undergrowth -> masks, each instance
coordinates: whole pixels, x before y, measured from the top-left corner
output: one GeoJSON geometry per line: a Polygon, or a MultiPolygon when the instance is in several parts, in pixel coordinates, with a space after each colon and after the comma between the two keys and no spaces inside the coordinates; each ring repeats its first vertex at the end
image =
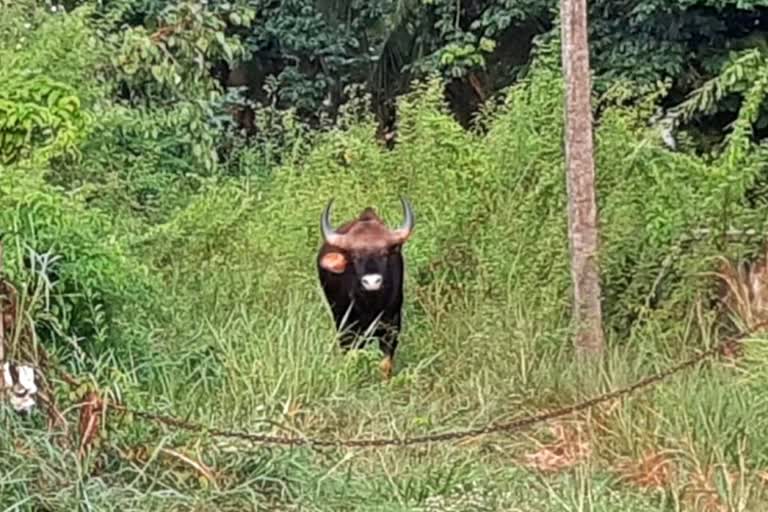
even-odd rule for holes
{"type": "MultiPolygon", "coordinates": [[[[180,131],[185,118],[154,119],[151,112],[126,112],[89,88],[81,108],[110,115],[88,117],[91,124],[70,141],[80,156],[15,158],[0,168],[0,227],[5,234],[6,272],[20,290],[42,279],[53,302],[30,315],[54,361],[83,382],[76,390],[51,373],[61,405],[76,430],[77,402],[88,389],[130,404],[225,428],[330,437],[393,436],[475,427],[570,403],[630,383],[716,343],[723,320],[713,312],[713,270],[717,256],[744,256],[752,249],[746,244],[723,245],[717,234],[730,227],[762,227],[766,213],[741,199],[765,162],[763,151],[735,140],[721,158],[708,160],[665,149],[645,126],[654,101],[629,107],[608,99],[596,133],[605,311],[609,344],[601,373],[587,375],[572,359],[569,328],[569,283],[562,148],[562,86],[554,47],[544,47],[530,74],[477,121],[483,130],[465,131],[448,114],[439,81],[420,83],[398,105],[397,145],[388,151],[374,141],[375,125],[363,108],[351,108],[335,127],[293,144],[299,151],[264,172],[214,175],[193,156],[184,160],[184,140],[169,143],[175,157],[169,158],[153,135],[158,126],[180,131]],[[405,326],[394,378],[386,384],[378,380],[376,347],[341,357],[317,281],[313,258],[319,244],[319,211],[334,196],[336,225],[372,204],[392,224],[399,222],[398,194],[407,195],[415,205],[417,229],[405,249],[407,264],[405,326]],[[49,273],[30,263],[47,254],[56,259],[49,273]],[[703,227],[713,235],[690,241],[690,233],[703,227]],[[131,203],[147,185],[151,199],[131,203]],[[86,192],[70,189],[73,172],[86,192]],[[120,119],[140,119],[122,130],[120,119]]],[[[40,413],[24,419],[0,408],[0,504],[8,510],[61,510],[73,507],[101,510],[757,510],[766,505],[767,432],[765,344],[750,339],[738,364],[706,363],[635,396],[568,419],[554,428],[404,449],[317,451],[256,446],[175,431],[128,416],[109,415],[87,458],[46,427],[40,413]]],[[[266,161],[259,148],[244,147],[228,168],[266,161]]],[[[79,80],[73,70],[57,80],[79,80]]]]}

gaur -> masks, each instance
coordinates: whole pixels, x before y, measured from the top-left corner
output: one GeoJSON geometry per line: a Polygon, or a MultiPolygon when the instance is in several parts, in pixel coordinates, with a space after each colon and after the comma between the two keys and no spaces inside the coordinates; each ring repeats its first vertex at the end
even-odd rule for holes
{"type": "Polygon", "coordinates": [[[402,248],[412,233],[414,226],[414,213],[409,200],[400,197],[405,219],[398,229],[390,229],[370,207],[363,210],[357,218],[335,229],[331,226],[330,213],[333,197],[321,213],[321,230],[324,241],[316,258],[320,283],[333,315],[337,330],[341,332],[340,345],[345,352],[352,348],[356,339],[372,327],[370,334],[379,341],[379,346],[384,355],[380,368],[386,380],[391,376],[394,368],[394,358],[400,332],[403,301],[404,262],[402,248]]]}

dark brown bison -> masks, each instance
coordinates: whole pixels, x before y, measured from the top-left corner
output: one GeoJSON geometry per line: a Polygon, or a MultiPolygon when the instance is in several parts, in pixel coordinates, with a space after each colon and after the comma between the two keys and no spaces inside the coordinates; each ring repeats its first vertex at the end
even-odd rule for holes
{"type": "Polygon", "coordinates": [[[393,230],[387,227],[372,208],[367,208],[354,220],[345,224],[336,230],[331,226],[330,215],[332,198],[321,213],[321,229],[324,241],[318,253],[317,264],[321,286],[331,309],[337,329],[341,333],[340,346],[345,352],[354,346],[358,336],[368,333],[379,340],[379,346],[384,355],[380,367],[386,379],[391,376],[394,366],[394,358],[401,326],[401,313],[403,302],[403,288],[404,266],[402,247],[411,235],[414,225],[413,209],[407,199],[401,198],[404,215],[404,221],[401,227],[393,230]]]}

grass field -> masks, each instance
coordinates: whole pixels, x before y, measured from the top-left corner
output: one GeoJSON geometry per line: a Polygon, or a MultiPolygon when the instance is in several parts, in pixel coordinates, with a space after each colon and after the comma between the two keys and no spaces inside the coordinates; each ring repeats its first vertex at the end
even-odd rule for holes
{"type": "MultiPolygon", "coordinates": [[[[561,115],[557,74],[544,72],[510,92],[505,105],[488,115],[485,133],[464,132],[442,109],[440,87],[427,84],[401,103],[397,149],[385,152],[372,138],[373,124],[360,120],[328,133],[305,154],[287,162],[268,179],[230,179],[208,185],[166,222],[144,226],[118,222],[112,233],[125,234],[125,261],[136,261],[157,294],[110,317],[109,330],[77,343],[65,337],[50,351],[89,387],[143,408],[224,428],[276,434],[333,437],[402,436],[477,427],[564,405],[634,382],[711,346],[725,323],[705,301],[703,271],[712,269],[716,246],[703,244],[678,257],[663,281],[666,259],[683,230],[718,217],[726,184],[738,183],[725,165],[666,151],[649,136],[639,113],[619,108],[604,113],[598,133],[607,344],[604,365],[590,371],[574,362],[568,325],[568,268],[560,142],[561,115]],[[337,195],[336,223],[374,204],[390,222],[398,222],[397,194],[406,193],[416,206],[417,228],[405,250],[408,274],[405,328],[392,381],[380,381],[376,347],[342,357],[316,279],[313,255],[319,243],[318,216],[328,197],[337,195]]],[[[382,511],[470,510],[529,511],[764,510],[768,503],[768,378],[765,343],[755,336],[737,362],[706,362],[635,396],[523,432],[418,447],[353,450],[268,447],[181,432],[131,418],[110,415],[89,456],[80,461],[76,449],[60,446],[56,432],[46,433],[44,418],[20,419],[3,407],[0,439],[0,503],[2,510],[233,510],[382,511]]],[[[91,249],[118,246],[113,237],[75,236],[65,229],[87,217],[83,213],[41,226],[80,249],[78,263],[92,261],[91,249]]],[[[52,376],[62,405],[74,405],[80,394],[52,376]]],[[[71,410],[69,428],[76,429],[76,410],[71,410]]],[[[119,274],[123,258],[107,270],[119,274]]]]}
{"type": "MultiPolygon", "coordinates": [[[[5,510],[63,510],[74,507],[93,510],[761,510],[767,504],[765,475],[760,473],[765,441],[765,398],[744,373],[717,363],[680,375],[624,402],[615,402],[557,423],[510,435],[494,435],[453,443],[402,448],[342,449],[274,448],[181,433],[135,420],[128,424],[109,418],[109,436],[91,458],[79,463],[75,450],[62,450],[37,426],[5,414],[1,487],[5,510]]],[[[382,384],[377,371],[378,356],[373,349],[344,359],[336,351],[316,293],[290,294],[276,310],[199,311],[197,324],[187,335],[174,334],[154,357],[158,386],[147,398],[153,409],[221,427],[277,434],[340,437],[392,436],[475,427],[579,400],[582,396],[626,384],[673,361],[641,349],[612,349],[605,374],[587,382],[570,360],[568,348],[542,353],[536,346],[566,336],[558,331],[547,332],[526,321],[524,313],[512,311],[503,325],[480,325],[448,317],[432,326],[409,324],[396,377],[382,384]]],[[[762,359],[752,344],[747,344],[749,359],[762,359]]]]}

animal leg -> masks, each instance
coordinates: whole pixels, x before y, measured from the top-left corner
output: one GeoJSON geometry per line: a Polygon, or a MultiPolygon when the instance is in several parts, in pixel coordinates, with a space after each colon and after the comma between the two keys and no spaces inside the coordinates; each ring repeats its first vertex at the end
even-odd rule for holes
{"type": "Polygon", "coordinates": [[[394,357],[391,355],[386,355],[382,360],[379,366],[382,376],[384,380],[389,380],[393,374],[394,368],[394,357]]]}
{"type": "Polygon", "coordinates": [[[379,366],[384,379],[389,380],[394,372],[395,360],[395,353],[398,342],[399,329],[395,324],[388,326],[384,326],[376,333],[379,340],[379,346],[384,355],[384,357],[379,366]]]}

